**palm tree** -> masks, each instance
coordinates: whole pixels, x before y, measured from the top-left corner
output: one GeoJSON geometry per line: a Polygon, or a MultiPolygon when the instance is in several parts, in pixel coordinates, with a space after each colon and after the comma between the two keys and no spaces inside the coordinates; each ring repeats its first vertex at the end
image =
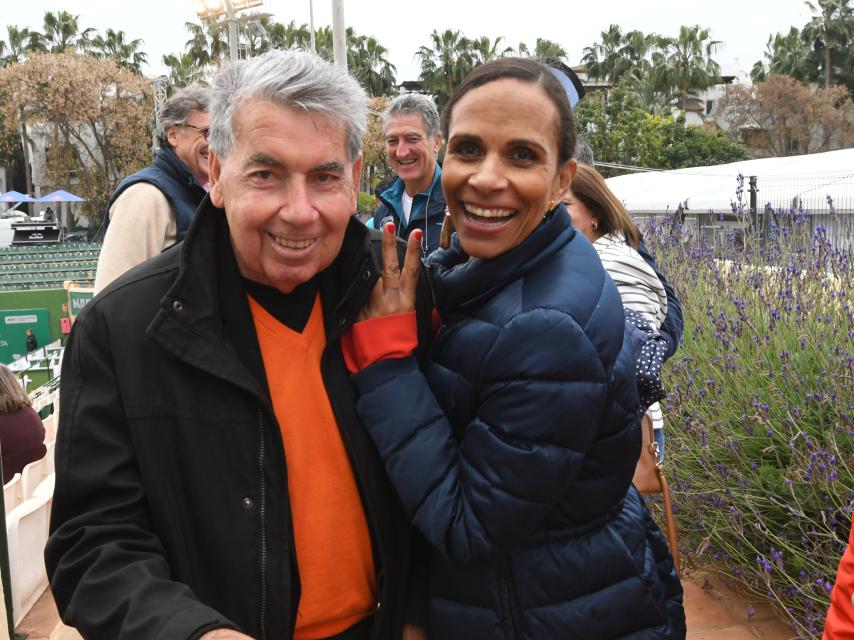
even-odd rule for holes
{"type": "Polygon", "coordinates": [[[44,50],[41,34],[26,28],[19,28],[13,25],[7,25],[8,45],[8,53],[0,59],[2,66],[15,63],[23,62],[26,57],[27,53],[35,52],[44,50]]]}
{"type": "Polygon", "coordinates": [[[440,33],[434,29],[431,34],[432,48],[428,46],[420,46],[415,55],[420,58],[421,68],[420,78],[426,88],[436,96],[437,105],[441,108],[448,100],[454,89],[471,69],[474,65],[474,59],[471,50],[471,43],[460,31],[446,30],[440,33]]]}
{"type": "Polygon", "coordinates": [[[550,60],[566,62],[568,57],[566,50],[559,44],[550,40],[541,38],[537,38],[535,43],[534,58],[542,60],[550,60]]]}
{"type": "Polygon", "coordinates": [[[791,27],[788,33],[784,35],[779,33],[773,36],[769,35],[764,55],[766,63],[761,60],[756,62],[751,71],[751,77],[754,82],[763,81],[768,74],[777,74],[788,75],[802,82],[818,82],[820,78],[819,64],[816,64],[815,53],[805,41],[802,32],[795,27],[791,27]]]}
{"type": "Polygon", "coordinates": [[[169,54],[162,57],[163,64],[170,70],[169,77],[169,84],[171,89],[181,88],[194,83],[203,83],[204,77],[203,68],[198,64],[194,55],[190,52],[186,52],[181,54],[169,54]]]}
{"type": "Polygon", "coordinates": [[[348,65],[352,74],[363,86],[371,96],[381,96],[390,95],[396,84],[396,67],[386,58],[388,50],[384,47],[373,37],[358,37],[351,41],[348,33],[348,65]]]}
{"type": "Polygon", "coordinates": [[[185,44],[187,51],[192,57],[196,65],[200,67],[217,64],[229,56],[229,46],[224,26],[207,20],[202,20],[202,25],[191,22],[185,22],[185,29],[190,33],[191,37],[185,44]]]}
{"type": "Polygon", "coordinates": [[[640,106],[651,114],[668,114],[677,97],[673,92],[663,52],[654,52],[651,61],[643,60],[641,64],[629,72],[626,77],[626,85],[631,94],[636,98],[640,106]]]}
{"type": "Polygon", "coordinates": [[[824,53],[823,67],[825,88],[830,88],[833,82],[834,54],[851,46],[854,35],[854,12],[850,0],[817,0],[816,4],[807,0],[806,4],[812,11],[817,13],[804,28],[803,32],[805,39],[813,44],[813,49],[824,53]]]}
{"type": "Polygon", "coordinates": [[[719,82],[720,66],[710,57],[721,43],[710,39],[710,30],[695,26],[681,26],[678,37],[669,40],[668,53],[666,61],[672,84],[679,91],[681,108],[684,112],[687,107],[689,90],[703,90],[719,82]]]}
{"type": "Polygon", "coordinates": [[[334,58],[333,33],[331,27],[322,27],[315,30],[315,50],[318,55],[324,59],[332,62],[334,58]]]}
{"type": "Polygon", "coordinates": [[[482,64],[498,58],[504,57],[513,53],[513,48],[509,46],[502,46],[503,37],[499,36],[492,40],[486,36],[470,41],[471,47],[471,52],[474,58],[475,64],[482,64]]]}
{"type": "Polygon", "coordinates": [[[86,48],[89,41],[89,34],[95,30],[89,27],[81,33],[79,27],[79,16],[75,16],[64,10],[56,12],[45,12],[43,20],[44,34],[44,44],[51,53],[61,53],[69,50],[74,51],[80,48],[86,48]]]}
{"type": "Polygon", "coordinates": [[[310,43],[310,34],[309,27],[305,24],[297,26],[293,20],[286,25],[278,22],[273,22],[269,26],[265,25],[267,31],[267,35],[271,48],[276,49],[285,49],[298,48],[309,49],[310,43]]]}
{"type": "Polygon", "coordinates": [[[621,75],[643,67],[654,54],[667,46],[668,40],[654,33],[645,34],[640,31],[635,30],[627,33],[623,36],[622,43],[619,53],[623,59],[620,64],[621,75]]]}
{"type": "Polygon", "coordinates": [[[602,42],[583,48],[582,64],[584,64],[589,77],[597,79],[604,79],[615,84],[623,72],[627,71],[622,51],[624,44],[622,31],[619,25],[611,24],[607,31],[601,32],[602,42]]]}
{"type": "Polygon", "coordinates": [[[97,57],[112,58],[120,65],[130,70],[136,74],[141,74],[141,65],[147,63],[147,54],[139,50],[143,42],[140,38],[130,41],[125,41],[125,34],[122,30],[116,31],[108,28],[103,36],[97,35],[89,41],[90,52],[97,57]]]}

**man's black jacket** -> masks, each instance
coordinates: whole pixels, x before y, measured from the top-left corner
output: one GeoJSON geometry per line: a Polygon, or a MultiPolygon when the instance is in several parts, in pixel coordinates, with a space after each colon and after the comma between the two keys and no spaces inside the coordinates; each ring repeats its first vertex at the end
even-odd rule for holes
{"type": "MultiPolygon", "coordinates": [[[[215,627],[232,627],[259,639],[279,640],[292,637],[300,591],[289,505],[284,449],[266,384],[251,315],[229,243],[224,213],[204,200],[185,242],[126,273],[97,296],[77,318],[64,356],[56,459],[57,475],[46,560],[52,590],[64,622],[77,627],[85,638],[192,639],[215,627]]],[[[322,375],[358,484],[373,542],[378,598],[372,638],[399,640],[403,622],[423,622],[422,599],[409,582],[422,586],[409,569],[414,537],[373,445],[354,411],[354,393],[338,342],[364,304],[380,272],[380,238],[352,220],[336,263],[318,276],[328,344],[322,356],[322,375]]]]}

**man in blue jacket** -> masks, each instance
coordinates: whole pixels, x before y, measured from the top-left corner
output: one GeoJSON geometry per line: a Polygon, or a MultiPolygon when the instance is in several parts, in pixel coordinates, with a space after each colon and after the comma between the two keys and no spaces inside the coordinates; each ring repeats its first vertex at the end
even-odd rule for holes
{"type": "Polygon", "coordinates": [[[437,159],[442,140],[439,128],[439,116],[437,108],[431,97],[418,94],[405,94],[394,99],[383,114],[383,120],[387,158],[397,177],[390,185],[376,194],[380,204],[373,215],[373,227],[379,229],[387,222],[394,222],[398,236],[406,239],[415,228],[423,230],[422,251],[426,255],[437,249],[446,205],[440,182],[441,172],[437,159]]]}

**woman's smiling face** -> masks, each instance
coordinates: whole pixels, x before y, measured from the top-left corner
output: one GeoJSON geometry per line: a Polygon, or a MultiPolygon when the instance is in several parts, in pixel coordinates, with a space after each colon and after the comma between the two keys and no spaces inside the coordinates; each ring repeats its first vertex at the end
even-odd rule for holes
{"type": "Polygon", "coordinates": [[[488,259],[502,254],[523,242],[540,223],[548,210],[555,205],[570,182],[575,169],[574,160],[559,166],[557,132],[557,109],[544,91],[538,85],[514,79],[499,79],[469,91],[453,107],[448,127],[448,149],[442,171],[442,184],[450,212],[463,249],[469,256],[488,259]]]}

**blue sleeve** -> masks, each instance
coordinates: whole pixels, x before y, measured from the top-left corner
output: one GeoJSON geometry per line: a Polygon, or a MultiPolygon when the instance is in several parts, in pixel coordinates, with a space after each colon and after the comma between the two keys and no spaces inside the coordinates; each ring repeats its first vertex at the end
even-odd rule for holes
{"type": "Polygon", "coordinates": [[[684,324],[681,306],[674,290],[658,267],[641,238],[637,250],[650,267],[654,270],[666,293],[667,299],[667,313],[660,329],[661,334],[667,342],[667,348],[665,354],[665,359],[672,357],[679,347],[682,337],[684,324]]]}
{"type": "Polygon", "coordinates": [[[461,563],[489,556],[525,541],[573,482],[608,410],[610,376],[599,354],[581,327],[568,314],[539,308],[516,316],[506,327],[488,326],[489,338],[470,353],[477,371],[476,404],[473,418],[463,427],[461,437],[455,437],[452,426],[413,357],[382,361],[353,376],[360,395],[357,408],[375,442],[408,515],[433,546],[461,563]],[[561,345],[560,349],[532,347],[538,345],[561,345]]]}

